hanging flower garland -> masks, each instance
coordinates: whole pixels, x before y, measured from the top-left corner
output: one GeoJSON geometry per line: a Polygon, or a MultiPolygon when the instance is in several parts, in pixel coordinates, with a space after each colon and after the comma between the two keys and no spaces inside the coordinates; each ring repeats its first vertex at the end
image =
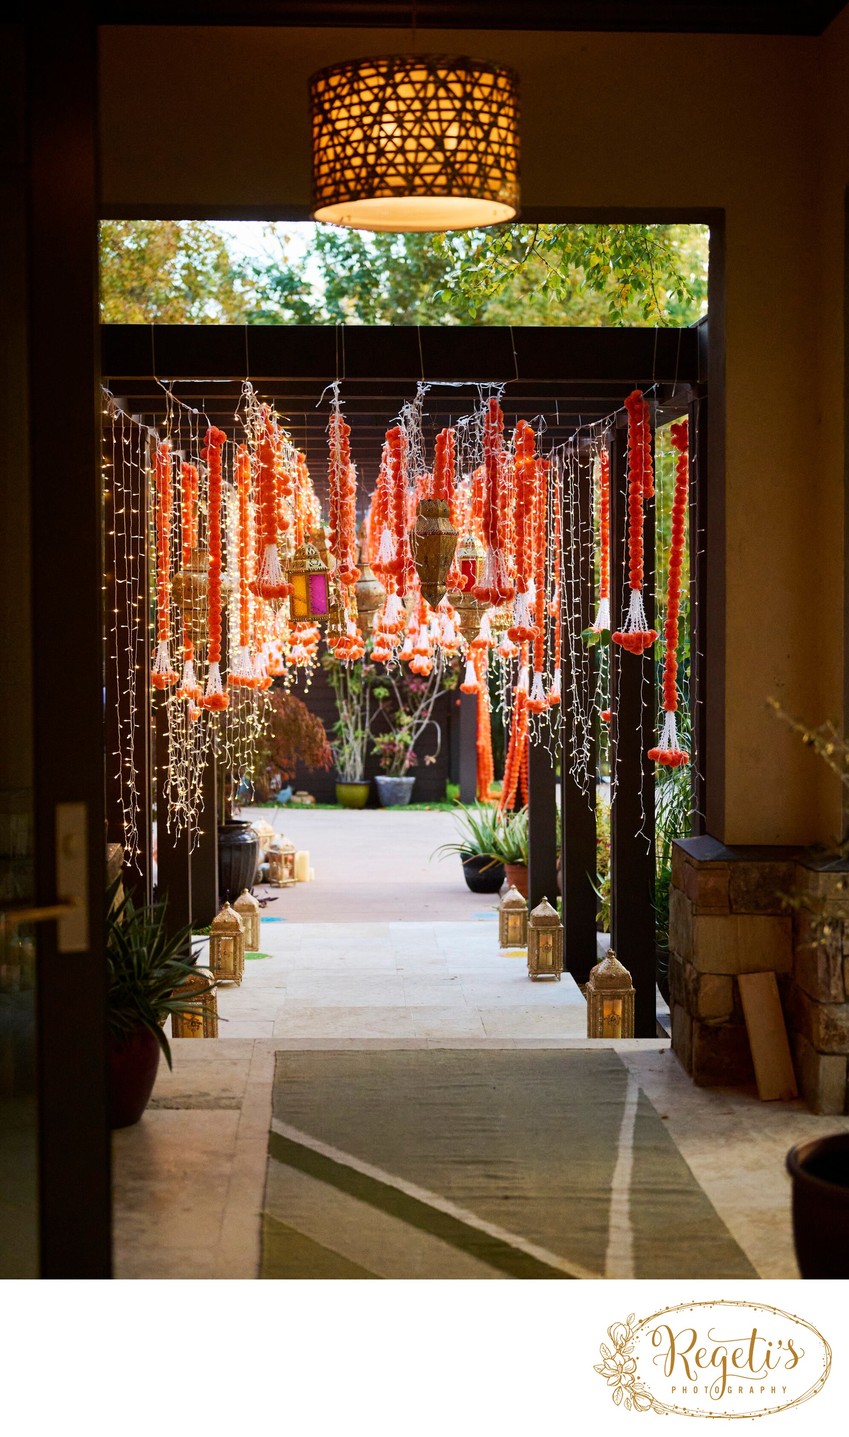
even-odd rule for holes
{"type": "Polygon", "coordinates": [[[628,615],[622,629],[612,633],[612,640],[629,652],[640,655],[653,645],[658,636],[658,631],[649,628],[645,613],[642,594],[644,571],[643,554],[644,498],[654,490],[650,472],[651,466],[651,439],[648,406],[641,391],[635,390],[626,398],[625,405],[628,415],[628,540],[630,596],[628,615]]]}
{"type": "Polygon", "coordinates": [[[562,624],[560,586],[560,578],[562,570],[562,512],[563,500],[561,470],[556,467],[552,496],[552,531],[551,566],[553,576],[552,597],[548,607],[549,617],[553,620],[552,643],[552,682],[546,698],[550,708],[561,705],[562,668],[562,624]]]}
{"type": "Polygon", "coordinates": [[[355,564],[356,548],[356,473],[351,461],[350,444],[350,427],[344,419],[338,407],[338,396],[336,394],[328,425],[328,444],[329,448],[328,483],[329,548],[336,561],[338,582],[346,587],[356,583],[361,573],[355,564]]]}
{"type": "MultiPolygon", "coordinates": [[[[184,461],[180,468],[181,492],[181,559],[183,573],[189,572],[193,554],[198,545],[198,503],[199,477],[196,465],[184,461]]],[[[193,718],[199,715],[198,704],[203,693],[195,672],[191,620],[193,616],[191,610],[183,615],[183,667],[181,680],[176,692],[178,697],[189,703],[189,711],[193,718]]]]}
{"type": "Polygon", "coordinates": [[[491,717],[491,708],[487,678],[488,668],[487,650],[477,648],[474,652],[474,661],[478,682],[479,697],[476,714],[476,796],[479,802],[486,802],[490,799],[494,778],[494,766],[492,744],[491,717]]]}
{"type": "Polygon", "coordinates": [[[171,663],[169,642],[171,585],[170,578],[170,550],[172,507],[172,463],[170,442],[166,440],[158,444],[155,457],[156,531],[157,563],[157,649],[151,673],[151,684],[162,691],[177,682],[178,676],[171,663]]]}
{"type": "Polygon", "coordinates": [[[250,648],[251,630],[250,581],[249,568],[251,463],[249,449],[241,444],[236,451],[234,468],[237,494],[237,521],[238,601],[239,629],[236,656],[230,666],[230,684],[239,687],[255,688],[257,684],[250,648]]]}
{"type": "Polygon", "coordinates": [[[529,657],[528,642],[521,644],[519,675],[515,690],[502,790],[498,806],[499,813],[513,808],[520,788],[527,796],[528,699],[529,677],[529,657]]]}
{"type": "Polygon", "coordinates": [[[292,586],[286,581],[281,564],[277,545],[280,502],[279,490],[281,483],[275,437],[276,428],[268,411],[263,409],[264,423],[257,442],[258,492],[259,521],[258,526],[259,553],[256,578],[250,583],[250,590],[256,596],[277,605],[292,594],[292,586]]]}
{"type": "Polygon", "coordinates": [[[203,708],[214,711],[225,711],[229,705],[229,698],[223,687],[220,671],[222,616],[222,525],[221,521],[222,493],[222,450],[227,436],[220,430],[212,426],[207,430],[206,443],[201,453],[208,467],[208,539],[209,561],[208,594],[208,617],[209,635],[207,683],[204,695],[200,702],[203,708]]]}
{"type": "Polygon", "coordinates": [[[544,685],[545,641],[545,614],[546,610],[545,591],[546,535],[547,500],[550,465],[547,460],[537,460],[535,466],[537,477],[535,511],[534,579],[535,589],[535,601],[533,651],[533,679],[529,694],[527,706],[530,712],[541,713],[549,707],[544,685]]]}
{"type": "Polygon", "coordinates": [[[676,718],[678,706],[677,669],[678,623],[680,608],[681,580],[685,542],[689,481],[688,425],[686,421],[670,426],[671,445],[677,454],[674,495],[672,508],[667,603],[664,630],[665,650],[663,680],[663,699],[664,721],[658,746],[648,750],[648,757],[662,766],[677,767],[688,763],[690,754],[681,748],[678,740],[676,718]]]}
{"type": "Polygon", "coordinates": [[[609,599],[610,587],[610,452],[605,446],[597,452],[597,490],[599,541],[599,602],[593,628],[597,633],[611,628],[609,599]]]}
{"type": "Polygon", "coordinates": [[[504,417],[500,404],[492,397],[486,405],[483,428],[484,464],[484,481],[481,522],[484,547],[484,562],[480,581],[472,590],[473,596],[480,602],[498,606],[513,597],[514,589],[509,578],[501,530],[503,515],[503,486],[507,483],[503,439],[504,417]]]}
{"type": "Polygon", "coordinates": [[[534,546],[536,535],[534,520],[537,471],[535,457],[535,435],[531,426],[521,419],[515,428],[513,444],[516,485],[515,530],[516,541],[515,546],[516,597],[514,603],[513,624],[508,630],[509,637],[516,643],[534,639],[536,635],[532,607],[534,600],[534,546]]]}

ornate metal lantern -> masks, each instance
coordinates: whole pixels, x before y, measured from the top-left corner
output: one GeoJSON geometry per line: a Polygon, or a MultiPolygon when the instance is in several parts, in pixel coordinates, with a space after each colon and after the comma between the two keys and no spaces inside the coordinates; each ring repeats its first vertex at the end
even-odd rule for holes
{"type": "Polygon", "coordinates": [[[419,501],[415,523],[409,534],[410,547],[420,582],[422,595],[434,609],[446,592],[446,581],[457,544],[457,533],[451,522],[448,500],[428,498],[419,501]]]}
{"type": "Polygon", "coordinates": [[[260,906],[258,902],[248,889],[244,889],[233,905],[235,911],[240,916],[244,928],[246,952],[258,952],[260,945],[260,906]]]}
{"type": "Polygon", "coordinates": [[[604,959],[591,970],[586,990],[587,1006],[587,1036],[593,1038],[630,1038],[634,1036],[634,1006],[635,992],[629,971],[618,961],[613,951],[609,950],[604,959]]]}
{"type": "Polygon", "coordinates": [[[290,597],[290,617],[293,622],[326,621],[330,615],[328,568],[311,542],[305,542],[297,546],[289,566],[288,579],[292,586],[292,593],[290,597]]]}
{"type": "Polygon", "coordinates": [[[226,902],[211,924],[209,948],[209,966],[215,978],[220,982],[241,984],[244,971],[244,956],[245,948],[244,929],[240,916],[226,902]]]}
{"type": "Polygon", "coordinates": [[[511,220],[519,210],[518,80],[514,72],[489,62],[460,57],[422,54],[384,56],[339,62],[316,73],[310,79],[313,153],[313,216],[316,220],[375,231],[431,232],[484,226],[511,220]]]}
{"type": "Polygon", "coordinates": [[[554,977],[560,981],[562,971],[563,949],[563,929],[555,909],[548,902],[544,896],[541,903],[531,911],[528,922],[528,974],[534,980],[540,977],[554,977]]]}
{"type": "Polygon", "coordinates": [[[197,968],[179,984],[174,994],[175,998],[185,999],[191,1006],[182,1011],[171,1013],[172,1038],[218,1038],[218,1011],[214,975],[209,969],[197,968]]]}
{"type": "Polygon", "coordinates": [[[276,886],[292,886],[295,882],[295,846],[281,834],[268,848],[266,855],[269,867],[269,882],[276,886]]]}
{"type": "Polygon", "coordinates": [[[382,605],[386,597],[386,591],[367,563],[363,563],[361,569],[361,575],[355,586],[355,591],[358,612],[363,628],[364,634],[373,616],[382,605]]]}
{"type": "Polygon", "coordinates": [[[191,553],[189,563],[174,575],[171,585],[172,596],[182,615],[184,631],[193,645],[200,646],[206,641],[208,613],[208,574],[209,556],[206,549],[195,548],[191,553]]]}
{"type": "Polygon", "coordinates": [[[488,606],[472,597],[471,590],[478,583],[484,558],[484,549],[475,536],[470,534],[464,536],[459,540],[455,557],[455,566],[462,574],[466,582],[463,590],[449,591],[448,600],[457,612],[460,631],[468,644],[474,639],[479,631],[481,619],[488,606]]]}
{"type": "Polygon", "coordinates": [[[499,944],[501,948],[526,948],[528,944],[528,909],[526,900],[515,886],[511,886],[499,905],[499,944]]]}

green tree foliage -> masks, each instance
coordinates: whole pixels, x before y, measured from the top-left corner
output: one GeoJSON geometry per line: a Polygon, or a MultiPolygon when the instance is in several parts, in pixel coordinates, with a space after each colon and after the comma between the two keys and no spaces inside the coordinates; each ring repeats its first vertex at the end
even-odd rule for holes
{"type": "Polygon", "coordinates": [[[192,221],[103,221],[100,227],[101,312],[105,323],[239,323],[245,321],[246,278],[234,260],[223,236],[209,223],[192,221]]]}
{"type": "Polygon", "coordinates": [[[369,234],[320,225],[308,227],[307,246],[293,244],[291,225],[269,225],[266,230],[266,256],[236,259],[215,227],[193,222],[109,222],[103,226],[102,261],[104,318],[109,321],[410,324],[650,325],[691,323],[705,311],[707,282],[707,229],[697,226],[598,225],[508,225],[484,230],[444,234],[369,234]]]}

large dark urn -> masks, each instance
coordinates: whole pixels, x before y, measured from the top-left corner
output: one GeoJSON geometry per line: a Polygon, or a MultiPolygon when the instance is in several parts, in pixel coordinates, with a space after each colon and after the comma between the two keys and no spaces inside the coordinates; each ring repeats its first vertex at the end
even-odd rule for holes
{"type": "Polygon", "coordinates": [[[471,892],[481,894],[494,894],[499,892],[505,880],[504,864],[492,860],[488,855],[474,854],[461,855],[465,883],[471,892]]]}
{"type": "Polygon", "coordinates": [[[801,1277],[807,1279],[844,1279],[849,1277],[849,1245],[846,1240],[849,1229],[849,1133],[843,1132],[811,1140],[791,1149],[786,1159],[792,1182],[792,1209],[794,1244],[801,1277]]]}
{"type": "Polygon", "coordinates": [[[247,820],[227,820],[218,828],[218,851],[219,893],[222,901],[234,902],[245,889],[251,890],[255,881],[259,851],[259,838],[247,820]]]}
{"type": "Polygon", "coordinates": [[[154,1033],[141,1026],[128,1036],[120,1038],[111,1037],[109,1045],[109,1088],[112,1129],[121,1128],[137,1123],[145,1110],[153,1090],[159,1063],[160,1045],[154,1033]]]}

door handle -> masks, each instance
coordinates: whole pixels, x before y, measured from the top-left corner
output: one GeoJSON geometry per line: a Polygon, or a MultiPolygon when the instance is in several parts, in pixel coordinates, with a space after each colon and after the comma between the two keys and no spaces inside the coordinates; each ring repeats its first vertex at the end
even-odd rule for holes
{"type": "Polygon", "coordinates": [[[0,909],[0,920],[11,926],[40,923],[66,917],[71,910],[75,909],[78,905],[76,899],[51,905],[32,906],[20,905],[0,909]]]}

